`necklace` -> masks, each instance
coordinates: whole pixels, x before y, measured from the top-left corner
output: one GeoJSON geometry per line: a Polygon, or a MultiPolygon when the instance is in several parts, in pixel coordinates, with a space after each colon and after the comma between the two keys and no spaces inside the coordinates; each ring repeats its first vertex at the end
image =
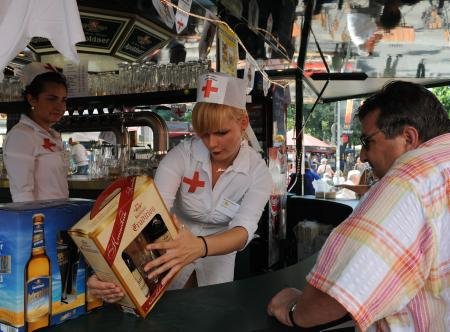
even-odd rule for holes
{"type": "Polygon", "coordinates": [[[224,168],[218,168],[216,171],[216,173],[224,172],[227,170],[224,168]]]}

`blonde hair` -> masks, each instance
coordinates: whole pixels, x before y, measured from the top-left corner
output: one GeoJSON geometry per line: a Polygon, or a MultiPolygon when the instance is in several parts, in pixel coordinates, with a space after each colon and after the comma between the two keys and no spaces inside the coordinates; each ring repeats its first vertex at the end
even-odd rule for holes
{"type": "Polygon", "coordinates": [[[192,124],[194,129],[197,134],[201,135],[207,133],[215,132],[223,129],[224,124],[232,120],[239,122],[243,117],[247,115],[246,110],[241,109],[226,105],[202,102],[198,102],[195,106],[192,113],[192,124]]]}

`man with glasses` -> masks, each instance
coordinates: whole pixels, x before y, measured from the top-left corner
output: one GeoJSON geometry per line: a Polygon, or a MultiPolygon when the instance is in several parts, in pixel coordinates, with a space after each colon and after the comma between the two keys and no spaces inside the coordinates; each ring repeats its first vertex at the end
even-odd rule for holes
{"type": "Polygon", "coordinates": [[[364,331],[450,331],[450,121],[447,113],[434,95],[422,86],[407,82],[395,81],[385,86],[381,91],[366,100],[359,110],[358,117],[362,124],[361,151],[361,160],[369,162],[379,180],[364,197],[352,214],[332,232],[319,255],[316,265],[307,277],[308,284],[303,291],[287,288],[278,293],[268,305],[268,313],[287,325],[312,326],[326,323],[340,318],[349,313],[359,328],[364,331]]]}

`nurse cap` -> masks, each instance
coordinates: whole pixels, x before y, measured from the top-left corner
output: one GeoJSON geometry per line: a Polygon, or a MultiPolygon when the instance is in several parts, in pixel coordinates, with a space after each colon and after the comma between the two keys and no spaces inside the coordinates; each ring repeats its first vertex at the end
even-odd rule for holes
{"type": "Polygon", "coordinates": [[[22,82],[23,88],[25,88],[39,75],[49,72],[55,72],[61,74],[57,67],[54,66],[48,63],[32,62],[24,67],[23,71],[22,82]]]}
{"type": "Polygon", "coordinates": [[[246,85],[244,80],[221,73],[208,73],[199,77],[197,88],[197,102],[203,102],[226,105],[245,110],[246,108],[246,85]]]}
{"type": "MultiPolygon", "coordinates": [[[[244,110],[246,110],[246,82],[242,79],[237,78],[221,73],[209,73],[199,77],[197,88],[197,102],[204,102],[225,105],[244,110]]],[[[249,122],[245,132],[252,147],[258,152],[263,151],[249,122]]]]}

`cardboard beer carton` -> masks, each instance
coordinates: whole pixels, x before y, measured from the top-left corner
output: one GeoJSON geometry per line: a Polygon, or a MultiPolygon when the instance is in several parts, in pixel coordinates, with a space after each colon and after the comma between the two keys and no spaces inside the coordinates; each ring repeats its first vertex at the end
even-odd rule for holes
{"type": "Polygon", "coordinates": [[[32,331],[39,328],[58,324],[68,319],[77,317],[85,312],[85,266],[80,252],[66,232],[92,208],[93,200],[71,199],[69,200],[39,201],[35,202],[0,204],[0,331],[32,331]]]}
{"type": "Polygon", "coordinates": [[[149,280],[144,269],[145,264],[163,254],[156,251],[150,251],[145,248],[148,243],[160,241],[167,241],[175,237],[177,231],[152,179],[147,176],[119,178],[99,196],[91,212],[73,226],[69,233],[80,249],[86,260],[101,280],[112,282],[121,286],[126,295],[119,303],[122,307],[130,308],[142,317],[146,316],[161,296],[167,287],[161,284],[162,276],[149,280]]]}

